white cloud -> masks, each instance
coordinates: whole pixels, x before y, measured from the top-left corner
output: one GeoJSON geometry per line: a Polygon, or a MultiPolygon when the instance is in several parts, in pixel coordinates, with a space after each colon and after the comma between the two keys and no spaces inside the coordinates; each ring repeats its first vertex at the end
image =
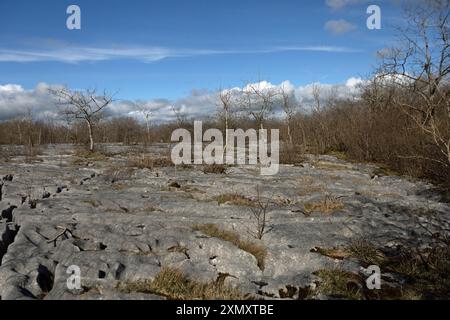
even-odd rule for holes
{"type": "Polygon", "coordinates": [[[295,87],[290,81],[286,80],[287,81],[283,81],[280,85],[280,88],[286,92],[289,93],[289,92],[293,92],[295,91],[295,87]]]}
{"type": "Polygon", "coordinates": [[[172,57],[212,54],[217,52],[202,50],[173,50],[165,48],[154,47],[140,48],[107,48],[85,47],[69,47],[71,48],[57,49],[48,48],[42,49],[20,50],[0,49],[0,62],[27,62],[54,61],[68,63],[74,63],[87,61],[91,62],[111,60],[126,59],[139,60],[145,62],[152,62],[172,57]]]}
{"type": "Polygon", "coordinates": [[[275,89],[279,86],[274,85],[269,82],[265,81],[260,81],[260,82],[248,84],[243,88],[242,89],[243,92],[251,92],[254,90],[263,91],[267,91],[273,89],[275,89]]]}
{"type": "Polygon", "coordinates": [[[45,83],[40,83],[32,90],[25,90],[22,86],[15,84],[0,85],[0,120],[9,119],[26,115],[30,111],[42,118],[49,116],[56,117],[55,102],[48,92],[48,89],[61,87],[59,86],[51,86],[45,83]]]}
{"type": "Polygon", "coordinates": [[[356,29],[356,26],[347,21],[343,19],[339,19],[341,20],[331,20],[325,23],[324,29],[336,35],[341,35],[347,33],[356,29]]]}
{"type": "Polygon", "coordinates": [[[300,47],[280,47],[274,50],[283,51],[311,51],[320,52],[339,53],[352,53],[361,52],[361,50],[359,49],[351,48],[347,47],[331,46],[304,46],[300,47]]]}
{"type": "MultiPolygon", "coordinates": [[[[114,102],[105,112],[108,117],[128,116],[144,121],[144,116],[141,112],[143,106],[152,112],[152,121],[157,122],[175,120],[175,115],[171,106],[178,108],[189,118],[199,119],[210,116],[214,116],[218,110],[217,92],[206,90],[193,90],[190,94],[173,101],[166,99],[138,100],[137,101],[123,100],[114,102]]],[[[63,87],[59,85],[51,85],[44,83],[40,83],[33,89],[27,90],[17,84],[8,84],[0,85],[0,120],[7,120],[23,116],[31,111],[35,119],[58,119],[58,103],[49,92],[50,88],[56,89],[63,87]]],[[[336,98],[343,99],[355,96],[358,92],[358,85],[365,82],[360,78],[353,77],[340,84],[334,84],[314,83],[303,86],[296,86],[289,81],[284,81],[279,84],[273,84],[267,81],[263,81],[251,84],[255,87],[264,90],[283,88],[292,94],[295,98],[306,110],[313,102],[313,88],[318,87],[325,98],[331,95],[336,98]]],[[[249,85],[240,88],[236,87],[228,90],[238,93],[249,89],[249,85]]],[[[275,104],[274,113],[281,114],[281,100],[275,104]]]]}
{"type": "Polygon", "coordinates": [[[297,100],[301,102],[303,107],[307,109],[314,104],[314,97],[313,93],[315,88],[319,90],[321,98],[325,100],[329,98],[338,99],[345,99],[352,98],[359,93],[357,87],[348,86],[346,82],[346,84],[329,84],[317,82],[316,83],[312,83],[305,86],[301,86],[295,89],[295,96],[297,100]]]}
{"type": "Polygon", "coordinates": [[[361,78],[351,77],[346,82],[346,86],[349,88],[356,88],[357,86],[362,84],[366,82],[361,78]]]}
{"type": "MultiPolygon", "coordinates": [[[[284,81],[277,85],[266,81],[261,82],[248,85],[241,89],[237,88],[232,89],[236,92],[245,91],[251,86],[265,90],[273,89],[274,90],[284,89],[285,90],[294,97],[294,101],[302,107],[303,111],[308,111],[314,104],[314,89],[317,88],[320,92],[321,99],[325,100],[331,98],[336,100],[343,99],[352,99],[359,94],[360,90],[358,85],[364,83],[364,79],[352,77],[344,83],[334,84],[329,84],[317,82],[297,87],[289,81],[284,81]]],[[[283,116],[282,105],[282,99],[279,95],[274,104],[274,108],[273,112],[275,116],[283,116]]]]}
{"type": "Polygon", "coordinates": [[[343,53],[348,52],[357,52],[357,49],[343,47],[327,46],[303,46],[281,47],[272,47],[249,50],[225,50],[203,49],[191,49],[156,47],[143,47],[133,46],[111,47],[80,47],[73,46],[69,47],[51,47],[35,49],[14,49],[0,48],[0,62],[22,62],[20,63],[50,61],[66,63],[93,62],[116,60],[135,60],[145,62],[154,62],[169,58],[194,56],[217,55],[248,54],[257,54],[272,53],[292,51],[300,51],[337,52],[343,53]]]}
{"type": "Polygon", "coordinates": [[[333,9],[341,9],[349,5],[350,5],[367,2],[367,0],[326,0],[326,4],[333,9]]]}
{"type": "Polygon", "coordinates": [[[0,85],[0,93],[5,95],[7,94],[11,94],[19,92],[23,92],[25,90],[21,87],[23,86],[11,84],[6,84],[8,85],[0,85]]]}

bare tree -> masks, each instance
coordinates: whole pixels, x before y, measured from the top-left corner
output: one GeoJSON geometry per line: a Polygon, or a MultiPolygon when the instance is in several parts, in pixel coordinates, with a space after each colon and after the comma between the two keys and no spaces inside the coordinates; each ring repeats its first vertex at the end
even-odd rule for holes
{"type": "Polygon", "coordinates": [[[113,102],[113,98],[104,91],[102,95],[98,95],[95,89],[88,89],[84,91],[74,91],[64,88],[56,90],[52,88],[50,91],[59,101],[62,108],[60,112],[64,116],[69,120],[82,121],[87,125],[90,143],[89,151],[94,152],[94,128],[102,118],[104,109],[113,102]]]}
{"type": "Polygon", "coordinates": [[[181,107],[175,105],[171,105],[171,108],[176,118],[176,121],[178,126],[182,126],[186,121],[186,117],[184,113],[183,112],[181,107]]]}
{"type": "Polygon", "coordinates": [[[225,145],[224,150],[226,150],[228,139],[229,118],[231,110],[234,95],[232,90],[224,90],[220,89],[219,94],[220,106],[223,111],[224,120],[225,138],[225,145]]]}
{"type": "Polygon", "coordinates": [[[242,95],[240,104],[243,109],[256,121],[257,125],[260,129],[264,129],[264,122],[272,111],[275,100],[279,93],[275,88],[262,88],[261,82],[254,84],[248,84],[244,90],[242,90],[242,95]]]}
{"type": "Polygon", "coordinates": [[[317,151],[321,153],[326,152],[328,143],[328,130],[325,119],[321,115],[325,110],[324,106],[326,99],[327,101],[327,96],[325,91],[318,83],[314,83],[312,89],[313,102],[312,106],[313,116],[320,126],[316,129],[320,131],[313,137],[315,138],[319,147],[317,151]]]}
{"type": "Polygon", "coordinates": [[[26,113],[22,120],[25,126],[25,132],[27,140],[28,149],[31,154],[32,150],[35,144],[34,137],[34,130],[33,112],[31,108],[29,108],[26,113]]]}
{"type": "Polygon", "coordinates": [[[449,64],[450,56],[449,31],[450,2],[446,0],[427,0],[425,1],[415,2],[406,8],[408,27],[399,29],[401,41],[400,46],[384,50],[380,53],[381,61],[381,66],[378,72],[378,77],[382,78],[384,83],[398,88],[399,93],[393,96],[394,103],[404,111],[432,141],[442,155],[442,159],[429,159],[450,167],[450,92],[449,87],[450,83],[449,76],[450,68],[449,64]]]}
{"type": "Polygon", "coordinates": [[[312,87],[313,105],[313,110],[318,113],[319,112],[322,110],[322,91],[319,85],[315,83],[314,83],[312,87]]]}
{"type": "Polygon", "coordinates": [[[286,116],[286,122],[288,139],[291,146],[293,145],[293,139],[291,130],[291,126],[292,120],[296,112],[297,105],[296,104],[293,95],[293,93],[288,91],[285,87],[280,88],[280,93],[282,100],[282,107],[284,112],[286,116]]]}
{"type": "Polygon", "coordinates": [[[140,112],[144,118],[146,125],[146,133],[147,137],[146,138],[146,143],[149,143],[151,139],[150,128],[150,120],[152,116],[152,113],[150,107],[144,103],[135,102],[135,104],[139,110],[139,114],[140,112]]]}

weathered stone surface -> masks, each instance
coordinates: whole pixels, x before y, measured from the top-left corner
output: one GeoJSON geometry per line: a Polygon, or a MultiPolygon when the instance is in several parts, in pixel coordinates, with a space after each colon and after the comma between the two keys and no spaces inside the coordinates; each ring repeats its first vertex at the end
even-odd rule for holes
{"type": "MultiPolygon", "coordinates": [[[[200,168],[168,168],[137,169],[118,174],[113,172],[127,168],[127,147],[107,146],[108,152],[115,155],[103,161],[85,160],[89,165],[76,165],[72,146],[54,146],[47,149],[39,162],[26,164],[19,158],[0,165],[1,186],[0,255],[0,299],[162,299],[157,295],[119,292],[116,288],[118,283],[153,279],[163,266],[177,267],[196,281],[214,281],[222,274],[229,274],[225,282],[239,287],[246,293],[277,298],[287,286],[304,287],[312,284],[317,278],[311,273],[317,270],[337,266],[357,270],[359,266],[350,262],[337,261],[310,251],[314,247],[331,247],[348,245],[352,239],[363,237],[384,245],[408,244],[412,246],[425,246],[430,236],[417,222],[426,223],[429,228],[449,227],[450,207],[431,191],[432,186],[423,182],[389,176],[373,177],[374,166],[362,164],[350,164],[330,156],[310,156],[302,166],[281,166],[279,174],[274,176],[259,176],[259,169],[249,166],[230,167],[225,174],[204,174],[200,168]],[[258,242],[249,235],[254,225],[249,207],[227,203],[219,205],[215,198],[224,194],[238,194],[257,202],[257,185],[262,199],[270,199],[268,214],[273,229],[258,242]],[[237,233],[244,239],[263,244],[267,249],[264,271],[260,269],[254,256],[231,243],[193,230],[193,225],[211,223],[237,233]],[[321,202],[327,196],[340,201],[343,206],[334,212],[305,211],[305,203],[321,202]],[[74,291],[67,290],[67,268],[73,265],[80,266],[83,290],[74,291]],[[437,219],[424,218],[421,214],[430,214],[437,219]]],[[[147,152],[159,155],[168,149],[166,145],[156,145],[147,152]]]]}

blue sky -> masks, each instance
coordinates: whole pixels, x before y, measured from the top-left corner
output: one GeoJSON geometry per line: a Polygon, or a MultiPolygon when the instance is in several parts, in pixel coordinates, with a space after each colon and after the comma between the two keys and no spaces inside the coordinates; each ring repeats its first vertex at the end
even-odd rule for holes
{"type": "Polygon", "coordinates": [[[26,89],[31,89],[41,82],[66,85],[72,88],[97,87],[119,92],[120,99],[150,99],[161,98],[174,99],[187,95],[193,89],[215,89],[221,87],[241,86],[244,81],[266,80],[276,84],[286,80],[297,85],[305,85],[312,82],[331,83],[342,83],[351,77],[369,75],[375,63],[375,53],[392,42],[394,33],[391,25],[400,21],[398,1],[332,0],[238,0],[153,0],[149,1],[99,0],[44,0],[38,1],[0,0],[0,84],[17,84],[26,89]],[[382,30],[371,30],[366,29],[366,9],[369,4],[378,4],[382,10],[382,30]],[[66,26],[66,9],[72,3],[81,7],[82,30],[68,30],[66,26]],[[344,28],[340,34],[324,26],[330,21],[344,21],[344,28]]]}

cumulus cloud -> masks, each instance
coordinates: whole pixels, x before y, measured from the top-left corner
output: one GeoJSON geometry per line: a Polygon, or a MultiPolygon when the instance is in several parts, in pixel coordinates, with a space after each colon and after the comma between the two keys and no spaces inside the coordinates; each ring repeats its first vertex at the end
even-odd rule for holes
{"type": "Polygon", "coordinates": [[[360,85],[365,83],[366,82],[362,79],[361,78],[351,77],[346,82],[346,87],[352,89],[352,88],[356,88],[360,85]]]}
{"type": "Polygon", "coordinates": [[[48,117],[55,118],[57,115],[55,108],[55,101],[49,93],[50,88],[56,89],[62,86],[51,86],[45,83],[39,83],[33,90],[25,90],[22,86],[15,84],[0,85],[0,120],[9,119],[23,116],[31,112],[38,115],[42,118],[48,117]]]}
{"type": "MultiPolygon", "coordinates": [[[[114,117],[127,116],[142,120],[144,116],[142,112],[143,109],[150,111],[152,115],[152,119],[157,122],[174,120],[176,117],[172,107],[177,108],[188,117],[193,118],[205,117],[215,111],[216,103],[216,92],[201,90],[193,90],[190,95],[173,101],[166,99],[140,100],[135,101],[127,100],[122,100],[116,101],[105,110],[106,117],[114,117]]],[[[58,114],[59,102],[49,91],[49,89],[56,89],[64,87],[60,85],[51,85],[44,83],[39,83],[35,88],[28,90],[24,89],[21,85],[13,84],[8,84],[0,85],[0,120],[8,120],[23,117],[27,115],[31,112],[35,119],[53,119],[62,120],[58,114]]]]}
{"type": "Polygon", "coordinates": [[[329,98],[338,99],[346,99],[353,98],[358,95],[359,91],[359,85],[365,81],[360,78],[351,78],[344,84],[327,84],[318,82],[309,84],[305,86],[301,86],[296,88],[294,92],[296,99],[301,102],[303,107],[307,109],[313,105],[314,101],[314,90],[317,89],[319,90],[321,96],[325,99],[329,98]]]}
{"type": "Polygon", "coordinates": [[[336,35],[341,35],[347,33],[356,29],[356,26],[347,21],[343,19],[339,19],[341,20],[331,20],[325,23],[324,29],[336,35]]]}
{"type": "Polygon", "coordinates": [[[7,95],[5,94],[10,94],[19,92],[23,92],[25,90],[21,87],[23,86],[11,84],[6,84],[8,85],[0,85],[0,91],[1,93],[7,95]]]}
{"type": "MultiPolygon", "coordinates": [[[[175,120],[176,116],[173,109],[178,109],[185,117],[193,119],[200,119],[214,115],[218,110],[218,92],[207,90],[193,90],[190,94],[175,100],[162,99],[142,100],[123,100],[115,101],[105,112],[107,117],[129,116],[139,120],[144,120],[143,108],[151,112],[151,120],[156,123],[175,120]]],[[[49,93],[49,89],[63,88],[61,85],[51,85],[44,83],[39,83],[35,88],[28,90],[17,84],[0,84],[0,120],[8,120],[24,116],[31,112],[35,119],[61,119],[58,115],[58,101],[49,93]]],[[[323,97],[332,96],[338,99],[352,98],[360,92],[358,86],[365,82],[360,78],[351,77],[345,83],[337,84],[314,83],[303,86],[296,86],[289,81],[284,81],[279,84],[275,84],[265,81],[249,84],[244,86],[227,89],[234,92],[237,96],[242,93],[250,90],[251,86],[260,90],[276,90],[283,89],[292,95],[297,102],[307,109],[312,105],[314,98],[313,94],[314,88],[319,88],[323,97]]],[[[274,115],[281,115],[281,100],[275,102],[274,115]]]]}

